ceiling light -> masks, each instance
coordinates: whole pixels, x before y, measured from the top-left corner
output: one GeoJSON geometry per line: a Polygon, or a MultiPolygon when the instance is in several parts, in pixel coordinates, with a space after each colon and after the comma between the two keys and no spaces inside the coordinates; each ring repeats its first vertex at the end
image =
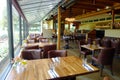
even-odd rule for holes
{"type": "Polygon", "coordinates": [[[75,21],[75,18],[65,18],[66,21],[71,22],[75,21]]]}
{"type": "Polygon", "coordinates": [[[100,11],[100,8],[97,8],[97,11],[100,11]]]}
{"type": "Polygon", "coordinates": [[[110,7],[111,6],[106,6],[105,9],[109,9],[110,7]]]}

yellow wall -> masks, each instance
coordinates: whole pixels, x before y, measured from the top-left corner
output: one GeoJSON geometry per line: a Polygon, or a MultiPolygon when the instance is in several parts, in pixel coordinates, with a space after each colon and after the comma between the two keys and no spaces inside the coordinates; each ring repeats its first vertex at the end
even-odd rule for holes
{"type": "Polygon", "coordinates": [[[87,24],[82,24],[79,26],[79,30],[93,30],[95,28],[96,24],[92,23],[85,23],[87,24]]]}
{"type": "Polygon", "coordinates": [[[48,22],[47,20],[48,28],[49,29],[53,29],[53,20],[49,20],[48,22]]]}
{"type": "Polygon", "coordinates": [[[119,37],[120,39],[120,29],[108,29],[110,30],[105,30],[105,36],[110,37],[119,37]]]}

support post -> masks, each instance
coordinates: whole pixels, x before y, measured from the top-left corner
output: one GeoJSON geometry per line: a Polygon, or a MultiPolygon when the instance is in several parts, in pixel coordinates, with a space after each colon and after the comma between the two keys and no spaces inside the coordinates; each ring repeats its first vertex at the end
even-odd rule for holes
{"type": "Polygon", "coordinates": [[[8,37],[9,41],[9,55],[12,57],[10,58],[14,58],[14,45],[13,41],[14,43],[13,34],[13,30],[12,17],[12,0],[7,0],[7,9],[8,23],[8,35],[9,39],[8,37]],[[12,54],[12,55],[11,56],[11,54],[12,54]]]}
{"type": "Polygon", "coordinates": [[[114,11],[114,9],[112,9],[112,20],[111,25],[111,29],[114,29],[115,28],[114,21],[115,16],[114,11]]]}
{"type": "Polygon", "coordinates": [[[59,5],[58,8],[58,28],[57,41],[57,49],[60,50],[60,43],[61,37],[60,39],[61,35],[61,10],[59,5]]]}
{"type": "Polygon", "coordinates": [[[20,32],[19,30],[20,34],[19,32],[20,38],[20,45],[22,45],[22,31],[21,20],[21,16],[19,14],[19,22],[20,32]]]}

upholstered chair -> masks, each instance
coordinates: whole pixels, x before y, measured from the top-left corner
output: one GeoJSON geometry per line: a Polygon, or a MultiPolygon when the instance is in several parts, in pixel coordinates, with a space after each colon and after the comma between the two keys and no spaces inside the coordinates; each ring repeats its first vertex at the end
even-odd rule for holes
{"type": "Polygon", "coordinates": [[[106,76],[102,79],[105,80],[110,80],[110,78],[106,76]]]}
{"type": "Polygon", "coordinates": [[[105,47],[109,48],[112,47],[111,44],[111,40],[109,39],[103,39],[102,42],[102,46],[105,47]]]}
{"type": "Polygon", "coordinates": [[[81,57],[81,55],[84,55],[84,58],[86,58],[88,54],[89,55],[93,53],[92,52],[88,50],[81,47],[81,45],[85,45],[86,43],[84,38],[83,40],[79,40],[78,43],[79,50],[80,54],[79,56],[81,57]]]}
{"type": "Polygon", "coordinates": [[[87,41],[88,44],[92,44],[92,39],[90,38],[88,38],[87,41]]]}
{"type": "Polygon", "coordinates": [[[39,42],[48,42],[50,41],[46,38],[39,38],[39,42]]]}
{"type": "Polygon", "coordinates": [[[100,65],[101,72],[100,74],[102,77],[102,73],[104,66],[105,65],[110,65],[111,70],[111,74],[113,74],[112,70],[113,58],[114,57],[115,49],[113,48],[105,48],[103,49],[102,49],[98,55],[99,56],[93,56],[92,58],[93,62],[92,60],[93,64],[92,62],[93,65],[95,61],[97,63],[100,65]]]}
{"type": "Polygon", "coordinates": [[[30,46],[25,46],[24,49],[39,49],[39,45],[32,45],[30,46]]]}
{"type": "Polygon", "coordinates": [[[29,49],[27,50],[25,49],[21,51],[21,56],[20,54],[21,58],[29,60],[37,59],[41,59],[42,58],[42,54],[40,49],[29,49]]]}
{"type": "Polygon", "coordinates": [[[48,51],[48,58],[57,57],[66,57],[67,55],[67,51],[65,50],[52,50],[48,51]]]}
{"type": "Polygon", "coordinates": [[[98,38],[96,40],[95,38],[96,45],[102,46],[101,45],[101,40],[102,39],[98,38]]]}
{"type": "Polygon", "coordinates": [[[52,50],[56,50],[56,46],[57,48],[56,44],[52,44],[50,45],[45,45],[43,48],[43,58],[48,58],[48,51],[52,50]]]}
{"type": "Polygon", "coordinates": [[[118,56],[120,53],[120,40],[118,39],[114,40],[112,40],[111,43],[112,47],[115,48],[115,54],[118,56]]]}

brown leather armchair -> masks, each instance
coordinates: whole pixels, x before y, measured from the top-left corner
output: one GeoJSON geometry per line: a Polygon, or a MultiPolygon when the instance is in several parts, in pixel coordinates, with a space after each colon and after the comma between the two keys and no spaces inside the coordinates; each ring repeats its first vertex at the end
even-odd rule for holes
{"type": "Polygon", "coordinates": [[[105,80],[110,80],[110,78],[106,76],[102,79],[105,80]]]}
{"type": "Polygon", "coordinates": [[[95,56],[92,57],[93,62],[92,60],[93,64],[92,62],[93,65],[95,61],[97,63],[100,65],[101,71],[100,75],[102,76],[102,72],[104,67],[104,65],[110,65],[111,70],[111,74],[113,74],[112,70],[112,66],[114,54],[115,51],[114,48],[105,48],[101,50],[97,57],[95,56]]]}
{"type": "Polygon", "coordinates": [[[39,38],[39,42],[48,42],[50,41],[46,38],[39,38]]]}
{"type": "Polygon", "coordinates": [[[57,57],[66,57],[67,55],[67,51],[65,50],[52,50],[48,51],[48,58],[57,57]]]}
{"type": "Polygon", "coordinates": [[[80,58],[82,54],[83,56],[84,54],[84,58],[86,58],[88,54],[89,55],[93,53],[92,52],[88,50],[81,47],[81,45],[85,45],[86,43],[84,38],[83,40],[79,40],[78,43],[79,50],[80,54],[80,58]]]}
{"type": "Polygon", "coordinates": [[[21,58],[29,60],[37,59],[41,59],[42,58],[42,54],[40,49],[27,49],[29,50],[25,50],[21,51],[21,56],[20,54],[21,58]]]}
{"type": "Polygon", "coordinates": [[[39,49],[39,45],[33,45],[31,46],[25,46],[24,49],[39,49]]]}
{"type": "Polygon", "coordinates": [[[108,48],[112,47],[111,44],[111,40],[109,39],[102,39],[101,44],[103,47],[108,47],[108,48]]]}
{"type": "Polygon", "coordinates": [[[48,51],[52,50],[56,50],[56,44],[51,44],[53,45],[45,45],[43,48],[43,58],[48,58],[48,51]]]}
{"type": "Polygon", "coordinates": [[[118,39],[114,40],[111,40],[112,47],[115,48],[115,53],[118,57],[120,53],[120,40],[118,39]]]}

